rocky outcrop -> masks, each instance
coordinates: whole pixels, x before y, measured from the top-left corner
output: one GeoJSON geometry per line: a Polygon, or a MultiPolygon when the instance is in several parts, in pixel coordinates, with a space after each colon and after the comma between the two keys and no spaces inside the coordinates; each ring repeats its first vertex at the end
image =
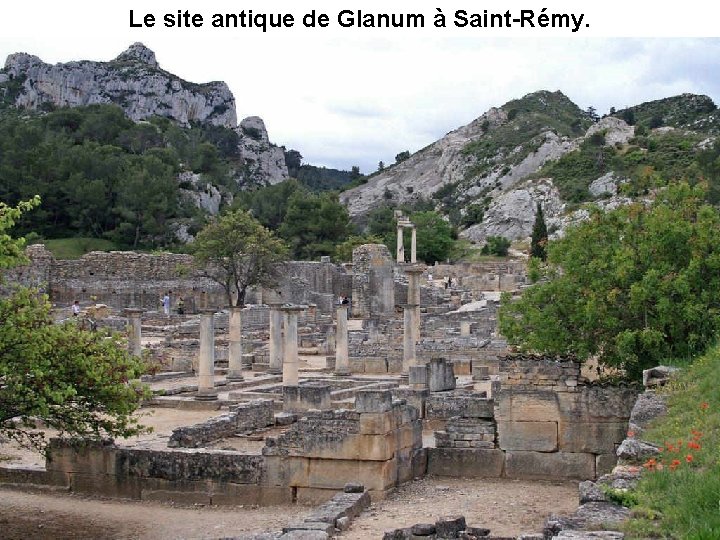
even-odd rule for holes
{"type": "Polygon", "coordinates": [[[474,121],[449,133],[436,142],[414,154],[404,161],[373,177],[365,184],[341,193],[341,201],[346,205],[351,216],[363,215],[386,199],[385,191],[389,190],[393,195],[393,202],[400,203],[411,201],[419,195],[427,197],[445,185],[463,180],[467,172],[476,162],[473,158],[463,153],[463,149],[470,143],[481,138],[490,126],[498,125],[507,121],[507,113],[501,109],[492,108],[474,121]]]}
{"type": "Polygon", "coordinates": [[[60,107],[72,107],[102,103],[114,103],[123,108],[128,117],[136,121],[155,116],[170,118],[185,126],[192,122],[201,122],[233,128],[237,122],[234,97],[225,82],[213,82],[205,84],[190,83],[161,69],[152,51],[140,43],[135,43],[111,62],[77,61],[52,65],[44,63],[39,57],[24,53],[9,54],[5,64],[5,72],[10,78],[23,80],[22,88],[15,99],[14,105],[22,108],[37,109],[47,103],[60,107]]]}
{"type": "Polygon", "coordinates": [[[501,194],[491,202],[482,223],[470,227],[461,233],[461,236],[482,244],[490,236],[500,236],[511,239],[525,238],[531,234],[538,202],[542,206],[546,222],[549,229],[557,228],[561,222],[561,218],[565,210],[565,204],[561,201],[559,193],[549,178],[526,183],[521,186],[501,194]]]}
{"type": "Polygon", "coordinates": [[[264,122],[260,117],[252,116],[244,119],[236,129],[240,137],[239,152],[244,165],[239,175],[247,182],[258,184],[276,184],[289,178],[284,152],[283,148],[271,144],[268,135],[264,122]]]}
{"type": "Polygon", "coordinates": [[[181,195],[192,203],[196,207],[212,215],[218,215],[222,199],[222,195],[219,189],[211,183],[203,180],[201,175],[189,172],[183,172],[178,177],[181,195]]]}

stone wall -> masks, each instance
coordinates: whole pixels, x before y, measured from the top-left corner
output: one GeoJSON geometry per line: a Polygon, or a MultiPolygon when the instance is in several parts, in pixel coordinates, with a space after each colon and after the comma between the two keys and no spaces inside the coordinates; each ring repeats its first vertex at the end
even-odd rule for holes
{"type": "Polygon", "coordinates": [[[230,413],[208,419],[204,422],[188,426],[181,427],[174,429],[167,446],[173,448],[178,447],[192,448],[201,446],[214,441],[240,433],[250,432],[270,426],[274,424],[274,417],[273,400],[256,400],[234,406],[230,413]]]}
{"type": "Polygon", "coordinates": [[[634,387],[585,384],[580,378],[579,364],[571,359],[520,357],[500,358],[500,387],[494,391],[493,401],[456,392],[446,395],[430,394],[425,403],[426,424],[436,430],[436,447],[428,450],[428,471],[434,474],[456,476],[499,476],[528,479],[548,479],[567,478],[592,479],[610,471],[616,460],[615,454],[626,433],[630,414],[638,392],[634,387]]]}
{"type": "Polygon", "coordinates": [[[474,293],[478,293],[482,291],[514,291],[520,289],[526,282],[526,275],[527,271],[525,261],[519,260],[489,261],[473,263],[463,263],[451,265],[437,264],[430,269],[434,278],[441,279],[447,276],[452,277],[454,281],[463,287],[469,289],[474,293]]]}
{"type": "Polygon", "coordinates": [[[30,260],[30,264],[20,266],[7,269],[0,270],[0,294],[7,294],[13,285],[18,285],[43,289],[46,293],[49,284],[52,267],[54,259],[51,253],[41,244],[36,244],[27,247],[25,253],[30,260]]]}
{"type": "Polygon", "coordinates": [[[360,482],[375,496],[383,496],[388,490],[425,472],[425,454],[422,448],[422,424],[417,409],[401,401],[393,401],[389,390],[370,390],[357,392],[355,411],[343,410],[310,412],[281,436],[267,439],[263,454],[266,460],[268,484],[272,486],[292,486],[296,491],[298,500],[325,500],[348,482],[360,482]]]}
{"type": "Polygon", "coordinates": [[[51,460],[47,460],[44,483],[66,487],[73,492],[121,498],[148,500],[169,500],[186,504],[284,504],[292,502],[292,490],[266,487],[262,484],[265,473],[264,458],[260,455],[244,455],[236,452],[180,449],[164,451],[139,448],[125,448],[106,443],[68,443],[55,440],[51,447],[51,460]]]}
{"type": "Polygon", "coordinates": [[[380,244],[366,244],[353,249],[352,316],[358,318],[366,318],[372,315],[389,315],[395,313],[394,282],[394,264],[387,246],[380,244]]]}
{"type": "Polygon", "coordinates": [[[560,392],[569,391],[574,391],[578,385],[580,380],[581,363],[573,358],[564,357],[508,355],[499,359],[499,373],[502,386],[507,389],[511,388],[533,390],[551,390],[560,392]]]}
{"type": "MultiPolygon", "coordinates": [[[[31,264],[5,271],[8,283],[38,286],[47,291],[53,303],[70,305],[76,299],[85,302],[92,298],[117,309],[134,306],[156,311],[160,310],[160,298],[168,291],[172,291],[173,307],[179,296],[184,298],[186,311],[192,312],[203,306],[227,306],[226,296],[221,286],[194,269],[192,256],[181,254],[150,254],[130,252],[91,252],[76,260],[57,260],[41,245],[33,245],[26,249],[31,264]]],[[[247,297],[247,304],[275,301],[284,303],[313,304],[323,313],[333,313],[335,299],[340,295],[350,295],[352,288],[352,277],[343,267],[329,263],[292,261],[284,264],[277,292],[250,290],[247,297]]]]}

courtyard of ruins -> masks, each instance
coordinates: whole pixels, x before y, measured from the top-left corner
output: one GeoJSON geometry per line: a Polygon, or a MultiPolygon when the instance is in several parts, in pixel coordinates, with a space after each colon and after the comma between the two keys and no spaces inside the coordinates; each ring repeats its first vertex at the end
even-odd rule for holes
{"type": "MultiPolygon", "coordinates": [[[[349,538],[380,538],[386,530],[428,523],[450,514],[464,514],[468,526],[490,528],[494,535],[541,534],[548,515],[571,513],[577,506],[577,480],[595,480],[614,468],[638,389],[592,382],[573,358],[527,357],[513,354],[497,331],[496,316],[500,292],[518,293],[525,284],[524,262],[509,260],[425,267],[404,254],[401,243],[392,258],[384,244],[356,247],[352,264],[336,265],[329,260],[287,263],[277,289],[252,291],[244,308],[228,308],[218,285],[193,273],[188,255],[93,252],[76,261],[58,261],[40,246],[29,247],[30,265],[14,270],[13,280],[27,284],[45,283],[59,319],[66,317],[72,300],[79,298],[86,313],[99,326],[127,332],[130,350],[152,365],[152,373],[142,377],[153,393],[138,413],[152,432],[129,439],[87,444],[53,441],[50,460],[6,441],[0,445],[0,482],[8,502],[1,520],[12,520],[13,504],[78,518],[84,505],[106,516],[107,537],[93,532],[95,538],[219,538],[264,533],[291,538],[317,538],[338,535],[349,538]],[[184,313],[164,314],[157,301],[167,291],[184,301],[184,313]],[[37,495],[7,490],[41,486],[37,495]],[[168,524],[150,526],[156,516],[168,524]],[[108,508],[127,519],[112,519],[108,508]]],[[[31,514],[29,527],[39,525],[31,514]]]]}

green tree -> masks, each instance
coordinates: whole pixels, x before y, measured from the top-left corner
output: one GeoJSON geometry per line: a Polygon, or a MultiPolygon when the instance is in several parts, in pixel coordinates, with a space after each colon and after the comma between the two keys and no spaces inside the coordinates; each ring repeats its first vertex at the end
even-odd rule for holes
{"type": "MultiPolygon", "coordinates": [[[[139,377],[143,370],[142,362],[130,355],[116,336],[80,330],[73,322],[54,324],[47,297],[33,290],[19,287],[9,296],[0,299],[0,434],[41,449],[45,448],[45,439],[34,430],[38,420],[61,434],[95,439],[136,435],[145,430],[133,415],[146,393],[143,387],[130,381],[139,377]]],[[[14,239],[7,233],[23,212],[38,204],[38,198],[12,208],[0,202],[0,269],[23,262],[22,239],[14,239]]]]}
{"type": "Polygon", "coordinates": [[[247,289],[252,286],[273,286],[276,282],[280,263],[286,259],[287,248],[284,242],[263,226],[247,212],[242,210],[235,210],[224,214],[201,230],[189,248],[195,257],[195,264],[207,276],[223,286],[226,293],[229,305],[243,306],[247,289]]]}
{"type": "Polygon", "coordinates": [[[508,255],[509,249],[511,241],[501,236],[490,236],[486,238],[486,243],[481,250],[481,254],[499,256],[503,257],[508,255]]]}
{"type": "Polygon", "coordinates": [[[587,221],[567,231],[565,237],[549,245],[547,280],[528,288],[516,303],[505,297],[500,310],[500,329],[510,342],[525,349],[555,354],[574,354],[583,359],[595,356],[604,364],[622,369],[631,377],[640,377],[641,370],[674,358],[691,359],[714,341],[720,328],[720,248],[716,242],[720,232],[720,215],[716,209],[704,203],[705,192],[702,187],[679,182],[660,192],[650,208],[639,202],[608,213],[595,209],[587,221]]]}
{"type": "Polygon", "coordinates": [[[404,151],[399,153],[395,156],[395,161],[396,163],[400,163],[410,158],[410,152],[407,150],[404,151]]]}
{"type": "Polygon", "coordinates": [[[531,238],[530,256],[538,258],[543,261],[545,261],[547,257],[546,250],[548,239],[548,233],[541,204],[537,203],[535,220],[533,226],[531,238]]]}
{"type": "Polygon", "coordinates": [[[346,207],[340,203],[336,193],[309,194],[303,191],[299,191],[290,196],[286,215],[278,233],[290,244],[293,256],[305,260],[311,260],[323,255],[332,255],[335,251],[335,246],[346,240],[352,230],[352,226],[346,207]]]}
{"type": "MultiPolygon", "coordinates": [[[[428,264],[433,264],[438,261],[444,261],[452,257],[455,247],[456,233],[453,227],[438,213],[434,211],[423,211],[410,214],[410,219],[417,229],[417,258],[428,264]]],[[[394,253],[394,244],[390,244],[391,253],[394,253]]],[[[406,251],[409,252],[409,246],[406,246],[406,251]]]]}
{"type": "Polygon", "coordinates": [[[240,192],[234,202],[233,207],[250,211],[257,220],[270,230],[277,231],[283,223],[292,196],[299,191],[305,191],[297,180],[291,179],[280,183],[263,187],[255,190],[240,192]]]}

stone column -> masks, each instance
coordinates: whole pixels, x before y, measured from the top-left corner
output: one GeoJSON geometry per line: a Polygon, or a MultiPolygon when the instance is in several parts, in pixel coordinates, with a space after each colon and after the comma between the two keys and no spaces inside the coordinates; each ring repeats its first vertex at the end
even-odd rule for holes
{"type": "Polygon", "coordinates": [[[414,265],[417,261],[416,260],[416,228],[413,224],[411,231],[411,254],[410,263],[414,265]]]}
{"type": "Polygon", "coordinates": [[[406,261],[404,261],[404,247],[403,230],[403,226],[397,226],[397,257],[396,259],[398,263],[402,263],[406,261]]]}
{"type": "Polygon", "coordinates": [[[283,351],[282,334],[283,314],[280,310],[282,304],[277,303],[270,304],[269,323],[270,340],[269,347],[269,365],[268,372],[272,374],[279,374],[283,373],[283,351]]]}
{"type": "Polygon", "coordinates": [[[348,348],[348,331],[347,314],[348,310],[346,305],[342,305],[337,308],[336,345],[335,375],[345,376],[350,375],[349,357],[348,348]]]}
{"type": "Polygon", "coordinates": [[[241,312],[242,308],[237,306],[229,306],[229,339],[228,362],[228,370],[226,378],[231,381],[243,381],[242,368],[242,321],[241,312]]]}
{"type": "Polygon", "coordinates": [[[417,365],[416,354],[417,332],[416,309],[418,306],[411,304],[406,304],[402,306],[404,310],[403,345],[403,373],[408,373],[409,367],[417,365]]]}
{"type": "Polygon", "coordinates": [[[199,350],[198,373],[198,391],[194,399],[208,401],[217,399],[217,392],[214,387],[214,363],[215,359],[214,348],[214,314],[216,310],[213,308],[204,308],[200,310],[200,337],[199,350]]]}
{"type": "Polygon", "coordinates": [[[134,356],[140,358],[142,354],[141,337],[141,318],[142,314],[145,310],[137,308],[126,308],[124,311],[128,318],[128,331],[129,329],[128,344],[129,352],[134,356]]]}
{"type": "Polygon", "coordinates": [[[297,327],[298,313],[304,309],[304,306],[286,306],[282,308],[284,323],[283,363],[283,386],[298,386],[298,342],[297,327]]]}
{"type": "Polygon", "coordinates": [[[425,269],[421,266],[413,266],[405,268],[405,271],[408,278],[408,294],[407,303],[410,305],[414,305],[414,320],[416,324],[415,332],[416,340],[419,335],[420,329],[420,315],[421,291],[420,278],[425,269]]]}

